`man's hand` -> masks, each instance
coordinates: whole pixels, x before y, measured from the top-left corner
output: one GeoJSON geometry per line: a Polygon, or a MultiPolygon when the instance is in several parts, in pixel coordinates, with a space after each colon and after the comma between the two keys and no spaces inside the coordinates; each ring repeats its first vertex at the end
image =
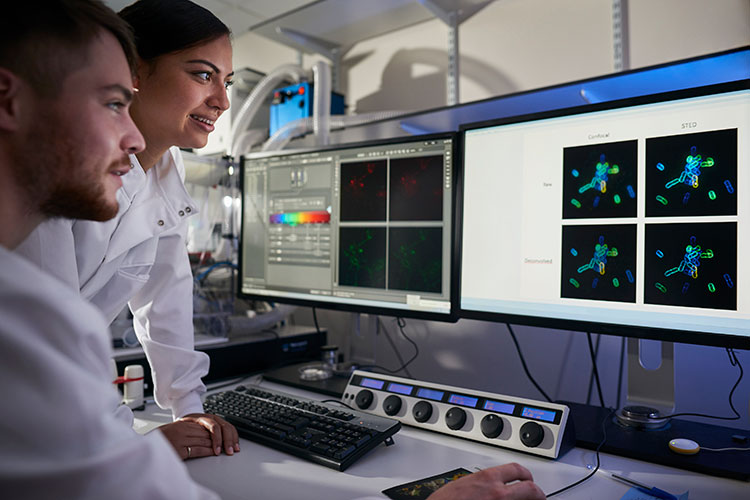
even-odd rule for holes
{"type": "Polygon", "coordinates": [[[504,465],[485,469],[447,484],[429,496],[429,500],[460,500],[464,499],[479,500],[543,500],[547,497],[538,486],[534,483],[530,471],[515,463],[504,465]]]}
{"type": "Polygon", "coordinates": [[[160,426],[159,429],[172,445],[183,460],[220,454],[223,448],[228,456],[240,451],[238,434],[235,427],[216,415],[195,413],[185,416],[174,422],[160,426]]]}

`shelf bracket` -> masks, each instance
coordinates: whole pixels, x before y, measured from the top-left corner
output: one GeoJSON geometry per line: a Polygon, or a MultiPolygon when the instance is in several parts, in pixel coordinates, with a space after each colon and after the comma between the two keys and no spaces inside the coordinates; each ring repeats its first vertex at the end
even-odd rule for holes
{"type": "Polygon", "coordinates": [[[316,53],[324,57],[330,61],[332,65],[332,89],[339,92],[340,74],[340,70],[342,57],[349,49],[344,50],[341,46],[332,42],[295,30],[278,26],[276,32],[290,40],[292,43],[303,48],[316,53]]]}
{"type": "Polygon", "coordinates": [[[458,10],[447,10],[440,5],[434,0],[418,0],[420,3],[445,24],[448,26],[448,42],[449,62],[447,78],[447,104],[451,106],[459,103],[459,78],[460,74],[459,61],[459,36],[458,29],[461,24],[494,0],[489,0],[458,10]]]}

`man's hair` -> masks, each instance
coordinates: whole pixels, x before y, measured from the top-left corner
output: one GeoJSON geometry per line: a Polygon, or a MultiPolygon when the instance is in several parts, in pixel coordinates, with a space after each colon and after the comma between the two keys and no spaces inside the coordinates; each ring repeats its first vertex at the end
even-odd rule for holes
{"type": "Polygon", "coordinates": [[[120,44],[133,74],[137,64],[131,28],[125,22],[99,0],[18,0],[4,5],[0,17],[0,66],[11,71],[23,79],[40,95],[46,97],[56,97],[68,75],[84,66],[88,60],[90,43],[104,32],[112,34],[120,44]]]}
{"type": "Polygon", "coordinates": [[[132,26],[138,55],[143,61],[151,61],[163,55],[187,49],[226,36],[231,36],[231,30],[209,10],[189,0],[139,0],[119,11],[119,15],[132,26]]]}

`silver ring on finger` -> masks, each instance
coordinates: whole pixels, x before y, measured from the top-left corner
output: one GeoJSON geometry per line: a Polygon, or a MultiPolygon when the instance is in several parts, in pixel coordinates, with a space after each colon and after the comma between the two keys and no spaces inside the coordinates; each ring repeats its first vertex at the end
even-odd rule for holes
{"type": "Polygon", "coordinates": [[[191,458],[191,448],[189,445],[187,448],[187,458],[191,458]]]}

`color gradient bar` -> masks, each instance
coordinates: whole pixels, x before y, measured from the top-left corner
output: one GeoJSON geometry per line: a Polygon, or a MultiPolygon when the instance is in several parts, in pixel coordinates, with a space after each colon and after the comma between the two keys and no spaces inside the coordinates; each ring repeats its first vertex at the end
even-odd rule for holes
{"type": "Polygon", "coordinates": [[[308,211],[304,212],[294,212],[274,214],[270,215],[270,224],[284,224],[292,226],[303,224],[309,224],[330,223],[330,214],[326,211],[308,211]]]}

